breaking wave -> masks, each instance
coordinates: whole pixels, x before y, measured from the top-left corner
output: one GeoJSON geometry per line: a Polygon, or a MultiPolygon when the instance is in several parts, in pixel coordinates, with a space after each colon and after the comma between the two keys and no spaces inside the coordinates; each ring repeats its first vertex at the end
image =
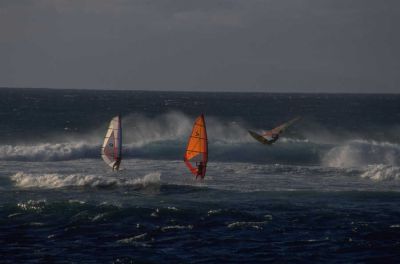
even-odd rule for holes
{"type": "Polygon", "coordinates": [[[370,165],[372,166],[368,166],[368,168],[360,177],[365,178],[377,181],[385,181],[400,180],[400,167],[396,167],[387,165],[370,165]]]}
{"type": "MultiPolygon", "coordinates": [[[[209,142],[209,159],[215,161],[242,162],[257,162],[264,163],[321,165],[331,167],[357,167],[375,164],[383,164],[395,166],[399,166],[400,156],[400,145],[392,143],[354,139],[349,139],[344,142],[337,139],[326,133],[318,136],[303,131],[299,138],[291,138],[289,132],[272,146],[263,145],[256,141],[248,134],[247,129],[254,129],[241,121],[231,122],[208,115],[207,119],[209,142]]],[[[148,117],[142,114],[132,114],[123,118],[124,139],[122,154],[126,158],[169,160],[181,160],[194,117],[178,112],[171,112],[153,117],[148,117]]],[[[73,138],[58,138],[55,143],[32,143],[28,145],[0,145],[0,161],[56,161],[82,159],[98,159],[100,155],[100,147],[108,124],[104,124],[104,127],[95,129],[89,133],[73,138]]]]}
{"type": "Polygon", "coordinates": [[[120,187],[127,186],[146,187],[146,186],[160,183],[160,179],[161,173],[157,172],[146,174],[143,178],[129,179],[124,179],[109,177],[103,177],[94,175],[76,174],[63,175],[58,173],[36,174],[22,172],[18,172],[10,177],[17,187],[24,188],[46,188],[50,189],[54,188],[71,187],[120,187]]]}
{"type": "Polygon", "coordinates": [[[384,164],[393,166],[397,166],[400,160],[400,145],[386,142],[381,142],[362,140],[353,140],[332,148],[325,154],[322,160],[323,165],[331,167],[356,167],[374,164],[384,164]]]}
{"type": "MultiPolygon", "coordinates": [[[[359,167],[376,164],[382,164],[394,166],[399,166],[400,156],[400,145],[391,143],[360,140],[353,140],[340,145],[320,144],[306,140],[282,138],[272,146],[266,146],[254,141],[244,142],[228,142],[220,140],[210,140],[209,147],[209,159],[214,161],[243,162],[254,162],[288,164],[306,164],[340,168],[359,167]]],[[[56,161],[82,159],[98,159],[100,155],[100,145],[93,145],[82,142],[77,143],[41,144],[28,146],[24,145],[15,146],[7,145],[0,146],[0,160],[15,161],[56,161]]],[[[165,140],[163,141],[154,141],[140,146],[132,143],[125,144],[123,150],[123,157],[128,158],[174,160],[180,160],[185,147],[186,141],[180,140],[165,140]]]]}
{"type": "MultiPolygon", "coordinates": [[[[210,160],[219,161],[248,162],[290,163],[300,164],[305,163],[319,164],[319,155],[327,146],[318,145],[306,141],[294,140],[282,138],[283,139],[272,147],[262,145],[257,142],[240,143],[236,142],[229,143],[221,141],[210,141],[209,146],[210,151],[209,156],[210,160]]],[[[6,145],[0,146],[0,160],[7,161],[55,161],[85,159],[96,159],[100,158],[100,145],[92,145],[85,143],[67,143],[53,144],[48,143],[28,146],[24,145],[16,146],[6,145]]],[[[140,146],[133,144],[125,144],[122,151],[123,158],[155,159],[172,160],[180,160],[184,152],[186,142],[177,140],[166,140],[153,142],[140,146]]]]}
{"type": "MultiPolygon", "coordinates": [[[[145,116],[141,114],[134,114],[124,117],[123,124],[124,133],[123,152],[125,157],[161,159],[181,159],[193,122],[193,118],[178,112],[171,112],[151,118],[145,116]]],[[[108,124],[104,124],[103,128],[98,128],[88,133],[73,137],[61,137],[57,140],[55,136],[48,138],[48,142],[39,142],[27,144],[4,145],[0,145],[0,160],[31,161],[54,161],[69,160],[89,158],[98,158],[100,155],[100,147],[108,124]]],[[[225,122],[211,117],[206,119],[209,126],[208,133],[213,142],[220,145],[237,144],[245,142],[251,142],[252,140],[247,133],[246,129],[234,122],[225,122]]]]}
{"type": "Polygon", "coordinates": [[[76,143],[64,143],[52,144],[48,143],[35,145],[16,145],[18,146],[6,145],[0,146],[0,160],[34,161],[53,161],[68,160],[84,158],[93,158],[99,155],[100,146],[96,146],[87,144],[82,142],[76,143]]]}

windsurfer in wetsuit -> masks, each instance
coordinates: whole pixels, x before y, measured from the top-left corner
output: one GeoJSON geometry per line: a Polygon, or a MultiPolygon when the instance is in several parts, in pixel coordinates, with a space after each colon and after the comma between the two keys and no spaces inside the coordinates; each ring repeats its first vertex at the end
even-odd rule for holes
{"type": "Polygon", "coordinates": [[[202,179],[203,177],[203,171],[204,165],[202,161],[201,160],[198,164],[197,168],[197,172],[196,179],[200,176],[202,179]]]}
{"type": "Polygon", "coordinates": [[[271,138],[272,136],[272,140],[270,142],[272,143],[278,140],[279,138],[279,133],[276,133],[272,134],[271,138]]]}
{"type": "Polygon", "coordinates": [[[121,159],[119,156],[116,160],[116,161],[113,166],[113,171],[118,171],[119,170],[120,162],[121,164],[121,159]]]}

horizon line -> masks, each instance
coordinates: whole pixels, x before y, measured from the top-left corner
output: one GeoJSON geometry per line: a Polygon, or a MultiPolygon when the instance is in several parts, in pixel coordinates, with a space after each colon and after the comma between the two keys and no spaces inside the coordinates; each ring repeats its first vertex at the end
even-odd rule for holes
{"type": "Polygon", "coordinates": [[[13,89],[24,90],[22,89],[42,90],[63,91],[61,90],[70,91],[103,91],[112,92],[110,91],[119,92],[163,92],[180,93],[178,92],[185,93],[248,93],[277,94],[315,94],[338,95],[400,95],[400,93],[386,92],[362,92],[364,93],[356,92],[337,92],[339,93],[331,92],[306,92],[308,91],[298,92],[299,91],[293,92],[263,91],[223,91],[203,90],[199,91],[179,90],[159,90],[153,89],[149,90],[133,89],[109,89],[87,88],[62,88],[40,87],[10,87],[0,86],[0,90],[7,89],[13,89]]]}

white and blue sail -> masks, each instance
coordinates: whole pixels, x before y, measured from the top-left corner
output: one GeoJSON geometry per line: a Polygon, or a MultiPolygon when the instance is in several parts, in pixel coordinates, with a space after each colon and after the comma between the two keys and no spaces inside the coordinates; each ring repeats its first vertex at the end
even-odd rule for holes
{"type": "Polygon", "coordinates": [[[122,134],[121,119],[120,115],[113,117],[110,123],[101,149],[101,155],[106,164],[107,164],[114,169],[117,162],[121,160],[122,158],[121,154],[122,150],[122,134]]]}

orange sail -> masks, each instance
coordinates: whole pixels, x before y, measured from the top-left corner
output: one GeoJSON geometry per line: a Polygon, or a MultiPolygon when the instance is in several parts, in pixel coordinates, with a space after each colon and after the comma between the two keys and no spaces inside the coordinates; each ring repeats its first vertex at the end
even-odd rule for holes
{"type": "Polygon", "coordinates": [[[196,119],[191,132],[184,157],[185,163],[192,173],[197,177],[204,178],[206,171],[207,164],[208,160],[208,145],[206,128],[204,116],[203,114],[196,119]]]}

